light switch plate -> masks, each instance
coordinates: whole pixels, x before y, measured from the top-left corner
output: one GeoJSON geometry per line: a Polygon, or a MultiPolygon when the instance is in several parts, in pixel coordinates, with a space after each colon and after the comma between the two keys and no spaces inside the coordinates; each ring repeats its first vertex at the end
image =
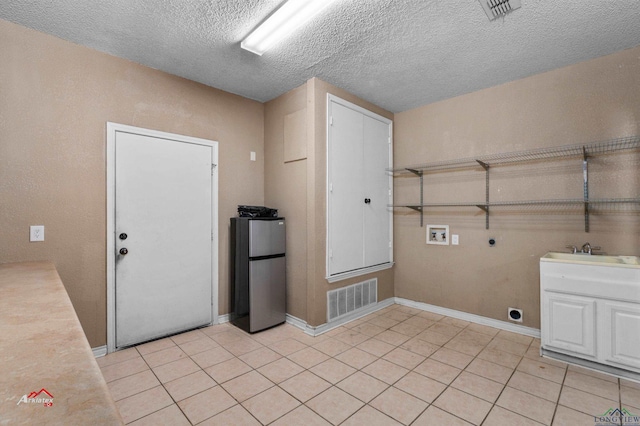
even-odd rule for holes
{"type": "Polygon", "coordinates": [[[44,241],[44,225],[39,225],[35,226],[30,226],[30,241],[33,242],[44,241]]]}
{"type": "Polygon", "coordinates": [[[256,152],[251,151],[250,154],[250,161],[256,161],[256,152]]]}
{"type": "Polygon", "coordinates": [[[451,238],[452,244],[453,245],[459,245],[459,235],[457,234],[452,234],[451,238]]]}

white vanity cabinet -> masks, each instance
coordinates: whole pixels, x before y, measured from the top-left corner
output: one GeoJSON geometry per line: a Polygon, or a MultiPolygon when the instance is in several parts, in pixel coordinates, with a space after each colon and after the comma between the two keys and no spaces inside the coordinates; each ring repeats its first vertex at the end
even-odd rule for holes
{"type": "Polygon", "coordinates": [[[638,378],[640,373],[640,259],[632,256],[592,256],[549,253],[540,260],[541,320],[541,347],[543,355],[568,361],[585,360],[587,366],[631,377],[638,378]]]}

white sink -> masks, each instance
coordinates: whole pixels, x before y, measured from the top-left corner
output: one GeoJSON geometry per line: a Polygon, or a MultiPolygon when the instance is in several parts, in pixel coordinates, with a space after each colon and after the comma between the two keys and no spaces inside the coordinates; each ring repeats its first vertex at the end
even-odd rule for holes
{"type": "Polygon", "coordinates": [[[589,265],[597,264],[603,266],[623,267],[632,268],[640,268],[640,257],[636,256],[620,256],[598,255],[592,255],[576,253],[577,254],[554,252],[549,252],[540,259],[543,262],[554,262],[569,263],[589,265]]]}
{"type": "Polygon", "coordinates": [[[634,256],[614,256],[575,254],[555,252],[549,252],[540,259],[541,285],[545,290],[580,295],[616,299],[616,300],[640,303],[640,257],[634,256]]]}

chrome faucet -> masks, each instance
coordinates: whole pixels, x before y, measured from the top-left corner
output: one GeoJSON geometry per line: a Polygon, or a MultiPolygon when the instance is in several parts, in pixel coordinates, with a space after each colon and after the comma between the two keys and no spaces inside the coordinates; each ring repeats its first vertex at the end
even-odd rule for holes
{"type": "Polygon", "coordinates": [[[589,242],[587,242],[582,246],[581,251],[582,253],[592,255],[592,250],[600,250],[600,247],[594,246],[592,247],[589,242]]]}
{"type": "Polygon", "coordinates": [[[574,254],[578,253],[577,252],[577,247],[574,245],[567,245],[566,248],[571,249],[571,253],[574,254]]]}

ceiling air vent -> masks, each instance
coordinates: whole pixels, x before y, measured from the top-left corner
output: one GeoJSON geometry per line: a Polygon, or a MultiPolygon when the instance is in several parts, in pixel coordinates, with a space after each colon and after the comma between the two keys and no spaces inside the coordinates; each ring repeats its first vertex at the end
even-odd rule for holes
{"type": "Polygon", "coordinates": [[[503,16],[512,11],[521,7],[521,0],[479,0],[489,19],[489,20],[493,20],[499,17],[503,16]]]}

